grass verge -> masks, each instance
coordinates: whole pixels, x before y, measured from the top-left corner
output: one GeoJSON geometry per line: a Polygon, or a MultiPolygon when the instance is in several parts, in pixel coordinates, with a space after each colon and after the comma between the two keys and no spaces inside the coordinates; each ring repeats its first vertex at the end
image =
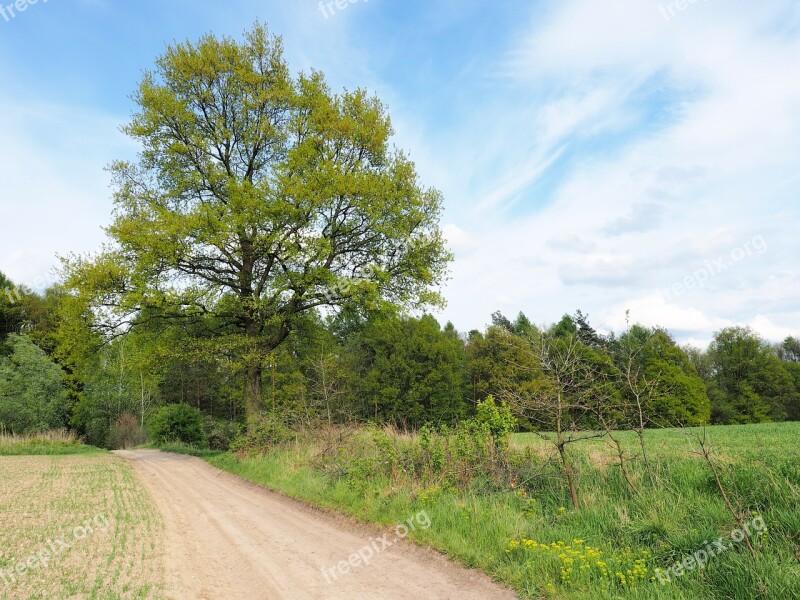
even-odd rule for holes
{"type": "Polygon", "coordinates": [[[20,435],[0,434],[0,456],[49,455],[89,454],[103,452],[96,448],[84,445],[73,433],[64,431],[51,431],[36,434],[20,435]]]}
{"type": "MultiPolygon", "coordinates": [[[[528,435],[517,436],[512,445],[528,451],[538,476],[508,489],[497,489],[489,473],[474,472],[467,483],[451,476],[445,463],[434,478],[421,478],[403,465],[403,454],[418,451],[419,439],[382,440],[373,448],[362,443],[358,452],[346,447],[336,450],[337,459],[320,453],[320,446],[310,442],[281,447],[261,457],[242,458],[228,453],[204,456],[209,463],[253,482],[319,506],[342,511],[364,521],[385,525],[397,524],[422,509],[430,516],[431,528],[412,532],[411,539],[435,548],[515,589],[521,597],[594,598],[800,598],[800,452],[795,440],[800,433],[800,423],[710,429],[723,481],[737,504],[753,519],[761,518],[767,527],[752,539],[755,557],[748,550],[746,544],[729,540],[737,525],[720,495],[708,466],[695,454],[690,431],[667,430],[648,433],[654,466],[649,476],[638,462],[629,465],[639,492],[631,494],[613,461],[614,451],[602,442],[575,448],[583,509],[569,509],[569,496],[558,471],[539,440],[528,435]],[[662,585],[658,572],[686,559],[722,537],[728,540],[726,551],[709,558],[703,568],[693,567],[662,585]],[[338,460],[336,469],[326,468],[338,460]]],[[[623,443],[634,449],[635,438],[623,435],[623,443]]]]}

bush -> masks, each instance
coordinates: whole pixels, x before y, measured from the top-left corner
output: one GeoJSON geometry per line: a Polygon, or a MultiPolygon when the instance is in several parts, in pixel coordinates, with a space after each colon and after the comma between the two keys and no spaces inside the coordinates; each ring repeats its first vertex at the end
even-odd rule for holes
{"type": "Polygon", "coordinates": [[[481,424],[487,426],[494,439],[503,439],[515,431],[517,424],[516,420],[508,406],[503,401],[498,405],[490,394],[485,400],[478,403],[477,408],[476,421],[481,424]]]}
{"type": "Polygon", "coordinates": [[[136,416],[129,413],[126,413],[119,417],[111,427],[108,438],[108,447],[111,449],[126,449],[143,444],[146,440],[146,436],[143,429],[140,425],[139,420],[136,416]]]}
{"type": "Polygon", "coordinates": [[[203,416],[199,410],[186,404],[175,404],[162,407],[153,413],[148,421],[148,431],[151,441],[157,444],[163,444],[177,442],[201,447],[205,445],[206,438],[203,426],[203,416]]]}
{"type": "Polygon", "coordinates": [[[231,451],[252,454],[263,453],[271,447],[293,440],[296,436],[287,426],[281,416],[274,414],[259,416],[250,421],[246,432],[234,440],[230,447],[231,451]]]}
{"type": "Polygon", "coordinates": [[[109,437],[109,426],[108,419],[101,417],[96,417],[91,419],[83,425],[82,429],[87,443],[98,448],[107,448],[109,437]]]}
{"type": "Polygon", "coordinates": [[[477,480],[494,490],[504,490],[520,479],[518,472],[510,467],[508,444],[499,444],[492,436],[487,425],[479,423],[474,419],[462,422],[454,428],[443,426],[439,432],[429,426],[423,427],[418,435],[400,434],[389,427],[367,426],[341,437],[337,445],[319,444],[311,464],[335,481],[344,481],[350,488],[363,489],[371,481],[382,479],[397,485],[466,489],[477,480]]]}
{"type": "Polygon", "coordinates": [[[238,422],[232,422],[228,420],[206,417],[205,424],[205,428],[208,446],[212,450],[226,451],[229,450],[234,441],[242,432],[242,425],[238,422]]]}

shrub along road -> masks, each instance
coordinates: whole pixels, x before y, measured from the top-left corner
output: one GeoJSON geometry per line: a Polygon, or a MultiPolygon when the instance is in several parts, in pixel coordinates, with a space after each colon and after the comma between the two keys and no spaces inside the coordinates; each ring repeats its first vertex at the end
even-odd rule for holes
{"type": "MultiPolygon", "coordinates": [[[[196,458],[150,450],[118,451],[120,456],[130,460],[160,509],[166,528],[166,545],[164,552],[167,580],[167,597],[199,599],[355,599],[359,598],[458,599],[515,598],[514,594],[492,583],[486,576],[456,565],[434,552],[403,541],[405,530],[395,528],[388,532],[354,524],[264,489],[216,469],[196,458]]],[[[430,526],[423,515],[410,515],[405,528],[430,526]]]]}

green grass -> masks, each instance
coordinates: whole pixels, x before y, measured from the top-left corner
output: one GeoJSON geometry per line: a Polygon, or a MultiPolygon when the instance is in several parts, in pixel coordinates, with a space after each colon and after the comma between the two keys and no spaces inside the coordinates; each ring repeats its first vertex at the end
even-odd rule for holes
{"type": "MultiPolygon", "coordinates": [[[[410,535],[415,541],[432,546],[514,588],[523,597],[574,598],[800,598],[800,444],[800,423],[708,428],[708,433],[724,484],[743,510],[762,515],[769,532],[753,541],[757,551],[754,559],[743,542],[710,559],[705,569],[694,570],[662,586],[655,578],[655,568],[664,568],[704,547],[707,541],[731,534],[737,524],[723,501],[707,464],[697,454],[693,436],[701,430],[663,430],[646,432],[654,470],[649,480],[639,460],[629,465],[639,494],[629,493],[606,441],[593,441],[572,449],[579,474],[582,508],[578,512],[569,508],[569,496],[557,467],[546,463],[549,450],[534,434],[516,435],[512,445],[518,449],[532,448],[530,456],[541,476],[508,490],[499,490],[478,473],[469,485],[454,487],[445,478],[431,485],[398,472],[394,477],[357,470],[333,478],[319,470],[320,458],[308,444],[275,450],[263,457],[241,459],[228,453],[205,457],[211,464],[282,493],[371,522],[391,526],[424,509],[433,525],[410,535]],[[606,577],[597,561],[605,563],[610,573],[606,577]],[[615,573],[627,576],[624,585],[615,573]]],[[[633,453],[636,448],[635,435],[622,433],[622,444],[633,453]]]]}
{"type": "Polygon", "coordinates": [[[72,434],[64,431],[54,431],[18,436],[19,435],[0,434],[0,456],[50,455],[92,454],[103,451],[96,448],[85,445],[72,434]]]}
{"type": "Polygon", "coordinates": [[[213,458],[224,453],[221,451],[204,449],[189,445],[176,442],[170,444],[152,445],[147,447],[161,450],[161,451],[187,455],[203,458],[213,458]]]}

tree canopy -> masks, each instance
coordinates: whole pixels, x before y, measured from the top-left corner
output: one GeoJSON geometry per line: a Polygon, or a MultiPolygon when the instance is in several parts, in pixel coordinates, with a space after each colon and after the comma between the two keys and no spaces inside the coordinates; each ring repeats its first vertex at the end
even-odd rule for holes
{"type": "Polygon", "coordinates": [[[67,426],[70,407],[61,369],[38,347],[25,336],[10,334],[6,342],[9,352],[8,357],[0,357],[0,425],[11,433],[20,434],[60,428],[67,426]]]}
{"type": "Polygon", "coordinates": [[[198,42],[172,45],[144,77],[134,98],[139,110],[124,131],[143,147],[137,162],[115,162],[111,168],[115,184],[115,220],[108,229],[109,243],[102,255],[67,261],[68,283],[92,309],[108,332],[139,324],[144,319],[195,319],[212,316],[207,322],[246,356],[248,371],[246,397],[249,414],[261,407],[261,376],[266,356],[286,339],[303,313],[321,306],[338,307],[354,303],[372,308],[388,305],[420,307],[441,302],[435,287],[444,277],[449,259],[438,224],[443,201],[438,191],[421,185],[413,164],[404,153],[390,146],[391,122],[382,103],[362,90],[333,94],[318,71],[292,77],[284,59],[281,41],[257,23],[241,41],[207,35],[198,42]]]}

